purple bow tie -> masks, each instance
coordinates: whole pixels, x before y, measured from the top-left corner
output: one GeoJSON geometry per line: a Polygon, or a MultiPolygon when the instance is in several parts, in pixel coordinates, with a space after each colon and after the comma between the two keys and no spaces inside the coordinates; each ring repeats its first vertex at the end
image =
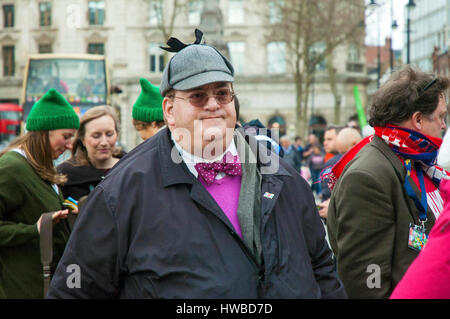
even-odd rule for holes
{"type": "Polygon", "coordinates": [[[227,152],[221,161],[209,163],[198,163],[194,166],[198,173],[208,185],[214,181],[216,177],[219,172],[223,172],[228,175],[235,176],[242,176],[242,170],[241,165],[238,161],[238,156],[234,156],[229,152],[227,152]]]}

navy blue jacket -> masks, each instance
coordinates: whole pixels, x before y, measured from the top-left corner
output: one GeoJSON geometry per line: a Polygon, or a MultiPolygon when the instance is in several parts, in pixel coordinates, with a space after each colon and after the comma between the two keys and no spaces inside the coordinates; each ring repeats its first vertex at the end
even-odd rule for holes
{"type": "MultiPolygon", "coordinates": [[[[282,160],[276,173],[262,175],[261,205],[261,230],[263,263],[259,264],[235,232],[231,223],[209,193],[189,171],[184,163],[176,164],[171,157],[172,146],[169,129],[163,129],[159,133],[130,152],[117,164],[91,194],[82,210],[52,281],[48,297],[55,298],[345,298],[346,294],[335,273],[323,226],[315,207],[314,199],[308,184],[282,160]],[[80,288],[70,288],[66,282],[76,282],[73,264],[80,266],[80,288]],[[267,192],[273,194],[272,198],[263,195],[267,192]]],[[[267,155],[260,154],[261,166],[268,161],[267,155]]],[[[271,160],[278,160],[277,155],[271,154],[271,160]]],[[[176,150],[173,157],[180,159],[176,150]]]]}

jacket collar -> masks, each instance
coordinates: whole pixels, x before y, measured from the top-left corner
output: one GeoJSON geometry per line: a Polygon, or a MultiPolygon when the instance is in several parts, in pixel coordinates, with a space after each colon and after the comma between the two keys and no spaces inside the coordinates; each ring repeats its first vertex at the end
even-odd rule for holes
{"type": "MultiPolygon", "coordinates": [[[[411,177],[406,177],[406,170],[403,164],[396,154],[392,151],[388,144],[375,135],[370,145],[372,145],[382,152],[385,157],[389,160],[402,184],[406,183],[405,182],[405,178],[409,179],[411,186],[417,197],[420,198],[421,196],[421,192],[417,185],[413,181],[411,177]]],[[[428,204],[427,210],[427,214],[428,220],[425,225],[428,230],[434,223],[435,219],[434,214],[431,210],[430,206],[428,204]]],[[[418,214],[417,209],[411,199],[409,202],[410,208],[410,212],[414,220],[417,224],[419,223],[418,214]],[[413,211],[417,211],[415,214],[413,211]]]]}
{"type": "MultiPolygon", "coordinates": [[[[159,158],[163,183],[164,187],[179,184],[194,184],[195,178],[189,171],[181,156],[171,140],[171,134],[169,128],[164,128],[153,137],[159,139],[158,147],[159,151],[159,158]]],[[[262,175],[291,176],[291,175],[281,164],[278,156],[272,152],[269,155],[264,145],[256,140],[253,136],[246,134],[242,128],[238,127],[236,130],[243,135],[254,154],[257,154],[257,163],[262,175]]]]}
{"type": "Polygon", "coordinates": [[[57,167],[59,171],[69,176],[67,183],[66,182],[65,186],[77,185],[79,184],[97,182],[105,177],[106,173],[109,169],[98,169],[92,166],[75,166],[72,162],[68,161],[61,164],[57,167]]]}
{"type": "Polygon", "coordinates": [[[188,169],[177,149],[173,143],[171,139],[171,135],[170,130],[166,127],[159,132],[154,138],[159,138],[159,142],[158,149],[162,180],[164,187],[166,187],[177,184],[193,184],[195,180],[193,175],[189,173],[188,169]]]}
{"type": "Polygon", "coordinates": [[[398,177],[399,177],[402,182],[404,182],[404,178],[406,174],[406,170],[404,166],[398,157],[391,149],[387,143],[382,140],[382,139],[375,135],[371,143],[371,145],[372,145],[376,148],[389,160],[391,164],[394,168],[398,177]]]}

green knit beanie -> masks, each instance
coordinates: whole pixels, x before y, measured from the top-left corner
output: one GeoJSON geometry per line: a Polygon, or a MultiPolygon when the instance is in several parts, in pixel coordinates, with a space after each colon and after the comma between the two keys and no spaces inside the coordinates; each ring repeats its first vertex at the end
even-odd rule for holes
{"type": "Polygon", "coordinates": [[[51,130],[62,129],[78,129],[80,125],[79,117],[72,107],[62,95],[52,88],[34,104],[28,116],[26,123],[26,129],[29,131],[51,130]]]}
{"type": "Polygon", "coordinates": [[[147,79],[141,78],[140,83],[142,90],[140,94],[133,107],[132,114],[133,119],[145,122],[162,121],[164,120],[163,115],[162,104],[163,98],[160,94],[159,87],[151,84],[147,79]]]}

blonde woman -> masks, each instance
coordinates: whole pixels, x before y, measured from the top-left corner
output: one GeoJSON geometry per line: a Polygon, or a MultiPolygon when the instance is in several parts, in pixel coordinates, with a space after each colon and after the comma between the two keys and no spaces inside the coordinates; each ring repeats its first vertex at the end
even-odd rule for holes
{"type": "Polygon", "coordinates": [[[90,109],[80,118],[80,127],[73,142],[72,155],[70,159],[57,166],[57,170],[61,173],[67,176],[68,180],[62,189],[65,198],[70,196],[76,200],[88,195],[104,177],[107,173],[119,160],[122,155],[121,151],[116,146],[119,130],[118,117],[113,107],[107,106],[98,106],[90,109]]]}

